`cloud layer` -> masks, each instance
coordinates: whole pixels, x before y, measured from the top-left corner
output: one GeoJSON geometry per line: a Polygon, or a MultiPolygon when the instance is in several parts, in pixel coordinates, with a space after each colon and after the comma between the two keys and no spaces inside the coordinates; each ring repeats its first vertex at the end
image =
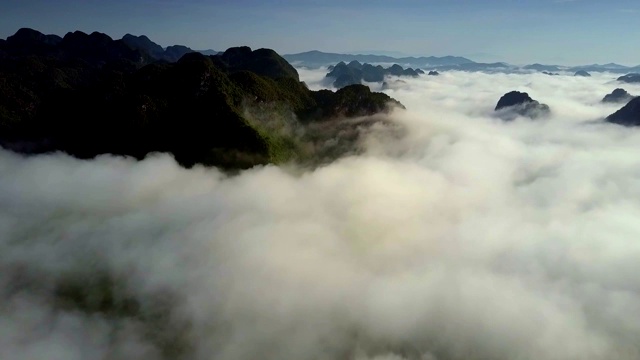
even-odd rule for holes
{"type": "MultiPolygon", "coordinates": [[[[59,154],[27,158],[0,151],[0,358],[5,359],[372,359],[640,359],[640,264],[640,224],[640,131],[599,121],[620,106],[599,104],[599,100],[617,86],[607,74],[584,78],[566,76],[485,74],[448,72],[438,77],[423,77],[392,84],[387,93],[401,101],[409,110],[393,112],[389,119],[406,128],[406,137],[394,140],[374,131],[366,139],[366,152],[308,172],[291,167],[259,167],[229,178],[215,169],[182,169],[167,155],[154,155],[142,162],[107,156],[83,162],[59,154]],[[491,114],[499,96],[511,90],[527,91],[533,98],[552,107],[550,119],[531,121],[520,118],[506,124],[491,114]]],[[[300,73],[312,88],[323,79],[320,73],[300,73]]],[[[624,86],[630,93],[640,93],[640,87],[624,86]]]]}

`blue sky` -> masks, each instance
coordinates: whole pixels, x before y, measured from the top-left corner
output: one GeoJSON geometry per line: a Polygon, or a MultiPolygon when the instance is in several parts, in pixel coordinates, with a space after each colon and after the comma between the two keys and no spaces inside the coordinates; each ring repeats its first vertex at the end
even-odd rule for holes
{"type": "Polygon", "coordinates": [[[628,65],[640,65],[640,49],[635,40],[640,32],[640,1],[634,0],[389,0],[233,0],[75,0],[0,0],[0,37],[5,38],[21,27],[31,27],[43,32],[62,35],[71,30],[102,31],[117,39],[126,33],[145,34],[161,45],[183,44],[194,48],[223,50],[232,46],[247,45],[253,48],[268,47],[284,54],[315,49],[333,52],[359,52],[377,50],[395,51],[413,55],[460,55],[479,61],[505,61],[517,64],[531,63],[578,64],[616,62],[628,65]]]}

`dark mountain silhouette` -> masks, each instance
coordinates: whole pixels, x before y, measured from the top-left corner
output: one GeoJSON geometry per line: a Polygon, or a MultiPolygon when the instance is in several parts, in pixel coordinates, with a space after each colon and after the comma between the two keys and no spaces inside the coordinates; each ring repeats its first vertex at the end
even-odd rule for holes
{"type": "Polygon", "coordinates": [[[626,105],[616,112],[610,115],[606,119],[606,121],[617,124],[627,126],[640,126],[640,97],[636,97],[627,103],[626,105]]]}
{"type": "Polygon", "coordinates": [[[533,70],[541,72],[554,72],[561,71],[561,70],[558,66],[554,65],[545,65],[536,63],[536,64],[527,65],[523,67],[523,69],[528,70],[533,70]]]}
{"type": "Polygon", "coordinates": [[[123,35],[122,41],[130,47],[139,50],[147,52],[148,54],[157,59],[162,59],[165,51],[162,46],[159,45],[150,40],[147,36],[143,35],[139,36],[135,36],[130,34],[123,35]]]}
{"type": "Polygon", "coordinates": [[[575,72],[574,76],[585,77],[589,77],[592,75],[587,72],[588,71],[583,70],[579,70],[575,72]]]}
{"type": "Polygon", "coordinates": [[[69,32],[62,38],[56,35],[45,35],[33,29],[22,28],[2,43],[0,50],[10,57],[46,57],[51,59],[69,61],[82,61],[91,66],[100,66],[109,61],[116,66],[140,66],[154,59],[147,53],[138,51],[129,47],[122,40],[114,40],[106,34],[95,32],[89,34],[79,31],[69,32]]]}
{"type": "Polygon", "coordinates": [[[613,89],[612,93],[605,95],[605,96],[602,100],[602,102],[607,103],[626,103],[633,99],[634,97],[625,90],[621,88],[618,88],[614,90],[613,89]]]}
{"type": "Polygon", "coordinates": [[[21,28],[13,35],[8,37],[4,43],[4,46],[11,50],[11,52],[19,54],[38,54],[38,55],[46,53],[50,51],[62,41],[62,38],[56,35],[46,35],[32,29],[25,28],[21,28]]]}
{"type": "Polygon", "coordinates": [[[179,45],[170,46],[165,49],[152,41],[146,35],[136,36],[127,33],[122,39],[129,47],[146,52],[154,58],[160,60],[171,62],[176,62],[184,55],[191,52],[199,52],[205,55],[218,55],[218,52],[214,50],[193,50],[188,47],[179,45]]]}
{"type": "Polygon", "coordinates": [[[333,84],[336,88],[340,88],[354,84],[361,84],[362,81],[369,82],[383,82],[386,75],[400,76],[417,77],[420,73],[416,70],[409,68],[405,69],[399,65],[395,64],[388,68],[380,66],[374,66],[370,64],[362,64],[357,61],[353,61],[348,64],[342,62],[330,67],[330,72],[325,77],[334,79],[333,84]]]}
{"type": "Polygon", "coordinates": [[[428,75],[431,76],[438,76],[441,74],[437,71],[429,71],[428,75]]]}
{"type": "Polygon", "coordinates": [[[169,152],[184,166],[202,164],[234,169],[295,159],[314,162],[320,150],[334,157],[356,150],[359,123],[341,120],[347,117],[359,117],[386,111],[401,104],[382,93],[372,93],[366,86],[354,85],[335,93],[330,91],[311,91],[300,81],[296,70],[274,51],[269,49],[231,48],[220,55],[206,56],[197,52],[187,52],[175,63],[160,61],[141,47],[150,45],[151,52],[158,49],[150,42],[142,41],[135,50],[122,40],[114,40],[105,34],[73,32],[60,39],[30,30],[22,30],[0,45],[0,145],[11,150],[29,154],[56,151],[63,151],[80,158],[88,158],[107,153],[141,158],[152,152],[169,152]],[[335,146],[327,149],[315,144],[327,144],[329,139],[340,139],[335,146]],[[328,124],[321,127],[312,125],[320,122],[328,124]]]}
{"type": "Polygon", "coordinates": [[[494,110],[498,112],[499,116],[505,120],[514,120],[516,115],[518,115],[534,119],[547,116],[550,112],[549,108],[546,104],[542,104],[537,101],[532,99],[526,92],[510,91],[512,92],[507,93],[500,98],[494,110]]]}
{"type": "Polygon", "coordinates": [[[296,54],[290,54],[282,55],[285,59],[293,64],[308,67],[320,67],[343,62],[348,63],[355,60],[361,63],[397,63],[412,67],[432,67],[454,65],[473,63],[473,61],[463,57],[450,56],[438,57],[431,56],[427,57],[402,57],[398,58],[389,56],[377,55],[364,55],[360,54],[356,55],[349,54],[327,53],[315,50],[296,54]]]}
{"type": "Polygon", "coordinates": [[[114,40],[106,34],[95,32],[88,34],[78,31],[68,33],[63,37],[61,42],[56,46],[59,55],[67,59],[78,58],[82,59],[96,65],[102,65],[106,62],[114,62],[122,60],[134,63],[138,65],[142,65],[150,60],[149,54],[132,49],[121,40],[114,40]]]}
{"type": "Polygon", "coordinates": [[[243,70],[252,72],[256,74],[273,78],[290,77],[299,81],[299,77],[295,68],[273,50],[269,49],[258,49],[253,51],[247,46],[241,47],[230,48],[217,57],[221,62],[226,67],[231,71],[239,71],[243,70]]]}
{"type": "Polygon", "coordinates": [[[163,56],[163,60],[171,62],[176,62],[185,55],[189,53],[195,52],[195,51],[186,46],[180,45],[173,45],[167,47],[164,52],[163,56]]]}
{"type": "Polygon", "coordinates": [[[559,76],[559,73],[555,73],[544,71],[542,71],[542,75],[543,74],[551,76],[559,76]]]}
{"type": "Polygon", "coordinates": [[[626,75],[625,75],[618,78],[616,79],[619,81],[627,83],[640,83],[640,74],[636,73],[631,73],[626,75]]]}

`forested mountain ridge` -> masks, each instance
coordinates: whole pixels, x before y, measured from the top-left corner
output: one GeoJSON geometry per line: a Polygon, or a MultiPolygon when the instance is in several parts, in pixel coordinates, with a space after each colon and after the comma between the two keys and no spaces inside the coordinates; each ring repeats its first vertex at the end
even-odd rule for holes
{"type": "MultiPolygon", "coordinates": [[[[371,92],[365,85],[352,85],[337,92],[309,90],[301,81],[295,68],[273,50],[236,47],[217,55],[207,56],[197,52],[187,52],[176,62],[167,61],[167,57],[158,58],[159,49],[150,52],[100,33],[71,32],[62,37],[46,35],[31,29],[21,29],[0,44],[0,146],[27,154],[62,151],[84,159],[107,153],[142,158],[152,152],[170,152],[184,167],[199,164],[229,168],[245,168],[260,164],[279,163],[295,159],[311,159],[318,154],[318,146],[308,146],[307,142],[322,140],[344,132],[344,119],[375,114],[402,105],[384,94],[371,92]],[[310,134],[311,124],[333,121],[336,126],[323,126],[323,134],[310,134]]],[[[324,149],[320,152],[334,156],[353,151],[357,143],[357,135],[341,140],[339,149],[324,149]]]]}

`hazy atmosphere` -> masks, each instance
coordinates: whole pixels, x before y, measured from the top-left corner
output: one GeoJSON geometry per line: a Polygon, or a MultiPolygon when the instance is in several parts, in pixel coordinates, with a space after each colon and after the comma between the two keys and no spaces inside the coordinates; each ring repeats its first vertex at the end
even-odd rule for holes
{"type": "Polygon", "coordinates": [[[640,50],[630,42],[630,35],[640,32],[640,24],[637,20],[640,4],[633,0],[486,0],[401,0],[397,1],[333,0],[233,0],[119,0],[109,1],[87,0],[3,0],[0,4],[0,37],[12,35],[18,27],[32,27],[46,33],[63,34],[72,30],[101,31],[118,38],[127,33],[148,35],[164,46],[183,44],[195,49],[212,49],[223,51],[229,47],[243,45],[272,48],[281,54],[302,52],[315,49],[328,52],[369,52],[392,51],[410,55],[451,55],[464,56],[476,61],[502,61],[519,64],[540,62],[567,65],[616,62],[625,65],[639,65],[640,50]]]}
{"type": "Polygon", "coordinates": [[[640,48],[633,43],[640,6],[632,1],[550,0],[433,1],[153,0],[79,1],[5,0],[0,2],[0,360],[640,360],[640,48]]]}
{"type": "MultiPolygon", "coordinates": [[[[230,178],[214,169],[180,169],[169,155],[152,156],[140,163],[104,155],[89,163],[58,154],[29,158],[0,152],[1,295],[0,356],[4,359],[50,359],[159,358],[158,341],[151,335],[180,337],[192,359],[404,359],[637,359],[640,355],[640,298],[638,226],[640,186],[640,132],[599,120],[617,108],[598,101],[613,88],[610,74],[581,78],[538,75],[494,75],[451,72],[437,78],[408,80],[387,91],[412,110],[396,110],[387,119],[408,129],[403,139],[389,138],[384,130],[370,132],[363,142],[366,152],[311,171],[265,165],[230,178]],[[36,286],[97,272],[121,282],[117,296],[139,298],[144,313],[163,310],[168,313],[155,324],[54,310],[51,290],[29,291],[36,286]],[[492,116],[494,103],[507,89],[524,90],[553,108],[549,119],[537,122],[520,118],[507,124],[492,116]]],[[[321,70],[300,72],[312,87],[320,87],[321,70]]],[[[638,84],[628,89],[640,94],[638,84]]]]}

